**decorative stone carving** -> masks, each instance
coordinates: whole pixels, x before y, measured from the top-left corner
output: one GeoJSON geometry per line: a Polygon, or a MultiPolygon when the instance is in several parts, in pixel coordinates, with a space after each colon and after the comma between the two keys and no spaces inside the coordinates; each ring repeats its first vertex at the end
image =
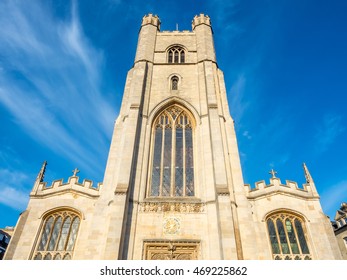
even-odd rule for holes
{"type": "Polygon", "coordinates": [[[191,203],[171,202],[141,202],[143,203],[139,203],[139,211],[142,212],[146,212],[150,213],[157,212],[168,212],[189,213],[201,213],[205,212],[205,203],[191,203]]]}
{"type": "Polygon", "coordinates": [[[168,241],[145,241],[144,244],[144,254],[143,258],[146,260],[197,260],[199,252],[199,242],[179,241],[172,242],[168,241]]]}
{"type": "Polygon", "coordinates": [[[163,233],[166,234],[172,235],[176,234],[180,232],[181,223],[179,218],[177,217],[166,217],[163,223],[163,233]]]}

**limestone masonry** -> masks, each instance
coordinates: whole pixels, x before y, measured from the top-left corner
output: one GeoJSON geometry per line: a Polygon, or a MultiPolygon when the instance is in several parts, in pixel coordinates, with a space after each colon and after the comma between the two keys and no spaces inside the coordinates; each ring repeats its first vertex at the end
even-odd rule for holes
{"type": "Polygon", "coordinates": [[[203,14],[195,16],[192,22],[192,31],[160,32],[160,18],[151,14],[143,16],[134,63],[127,76],[121,108],[115,125],[103,182],[97,186],[87,179],[80,183],[77,168],[67,182],[60,180],[48,185],[44,180],[46,162],[42,166],[32,190],[27,208],[20,216],[4,259],[72,259],[83,260],[126,259],[132,260],[153,259],[187,260],[192,259],[211,260],[236,259],[255,260],[290,259],[341,259],[341,254],[329,220],[323,212],[315,185],[306,165],[303,165],[303,186],[291,181],[282,182],[273,171],[269,182],[257,182],[254,188],[244,184],[233,120],[230,115],[223,75],[217,64],[210,18],[203,14]]]}

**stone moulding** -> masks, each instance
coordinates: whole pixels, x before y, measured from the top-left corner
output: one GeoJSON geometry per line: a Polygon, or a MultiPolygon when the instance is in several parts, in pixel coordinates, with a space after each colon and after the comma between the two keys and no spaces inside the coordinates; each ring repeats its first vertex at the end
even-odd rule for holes
{"type": "Polygon", "coordinates": [[[30,194],[30,197],[35,198],[40,198],[63,194],[67,193],[71,193],[75,195],[80,195],[89,197],[93,198],[97,198],[101,195],[99,192],[103,184],[98,182],[97,186],[93,186],[93,181],[86,179],[81,183],[79,183],[79,177],[73,176],[69,178],[67,183],[63,183],[63,179],[53,181],[52,185],[48,186],[46,182],[40,182],[37,189],[32,191],[30,194]]]}
{"type": "Polygon", "coordinates": [[[147,213],[160,212],[169,212],[188,213],[204,213],[205,211],[205,203],[191,203],[169,202],[140,202],[139,205],[139,212],[147,213]]]}
{"type": "Polygon", "coordinates": [[[251,188],[249,184],[244,185],[247,197],[250,199],[255,199],[261,197],[279,193],[284,194],[291,195],[302,198],[306,199],[310,198],[315,199],[319,199],[319,195],[314,191],[315,187],[309,183],[303,184],[303,188],[299,188],[297,183],[286,179],[286,184],[282,184],[280,178],[270,178],[270,184],[266,184],[264,180],[255,183],[255,188],[251,188]]]}

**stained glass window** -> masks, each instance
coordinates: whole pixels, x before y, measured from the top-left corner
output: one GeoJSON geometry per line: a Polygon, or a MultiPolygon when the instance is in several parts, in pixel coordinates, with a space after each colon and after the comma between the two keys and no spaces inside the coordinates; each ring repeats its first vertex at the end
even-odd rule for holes
{"type": "Polygon", "coordinates": [[[184,109],[177,105],[173,105],[161,113],[156,119],[154,123],[153,139],[152,166],[149,196],[160,197],[171,197],[194,196],[194,179],[193,148],[193,140],[192,123],[190,115],[184,109]]]}
{"type": "Polygon", "coordinates": [[[295,215],[287,213],[277,213],[272,215],[267,218],[267,225],[270,242],[272,250],[273,258],[276,260],[303,260],[312,259],[309,250],[307,243],[303,220],[295,215]]]}
{"type": "Polygon", "coordinates": [[[73,251],[77,235],[80,222],[80,219],[78,215],[71,211],[66,210],[62,211],[55,212],[45,217],[40,235],[38,244],[32,259],[37,260],[52,260],[71,259],[71,255],[73,251]]]}
{"type": "Polygon", "coordinates": [[[272,250],[274,254],[278,254],[280,253],[279,242],[277,238],[275,227],[273,221],[270,219],[267,221],[269,234],[271,246],[272,246],[272,250]]]}

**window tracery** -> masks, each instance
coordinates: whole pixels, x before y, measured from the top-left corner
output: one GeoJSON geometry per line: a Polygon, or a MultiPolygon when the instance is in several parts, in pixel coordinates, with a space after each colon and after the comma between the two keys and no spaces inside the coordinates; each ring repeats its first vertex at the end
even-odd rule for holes
{"type": "Polygon", "coordinates": [[[156,119],[153,126],[153,138],[154,138],[152,150],[152,169],[149,196],[156,197],[171,197],[194,196],[194,175],[193,152],[193,130],[191,118],[187,112],[177,105],[173,105],[161,113],[156,119]]]}
{"type": "Polygon", "coordinates": [[[33,258],[35,260],[70,260],[72,257],[74,247],[76,240],[80,222],[80,217],[75,213],[71,211],[66,210],[62,211],[55,212],[45,217],[41,231],[38,244],[37,244],[33,258]]]}
{"type": "Polygon", "coordinates": [[[185,52],[183,48],[178,46],[174,46],[168,50],[168,63],[185,63],[185,52]]]}
{"type": "Polygon", "coordinates": [[[272,250],[273,258],[276,260],[311,260],[312,258],[308,247],[305,230],[304,223],[302,219],[292,214],[286,213],[278,213],[268,217],[266,221],[272,250]]]}

